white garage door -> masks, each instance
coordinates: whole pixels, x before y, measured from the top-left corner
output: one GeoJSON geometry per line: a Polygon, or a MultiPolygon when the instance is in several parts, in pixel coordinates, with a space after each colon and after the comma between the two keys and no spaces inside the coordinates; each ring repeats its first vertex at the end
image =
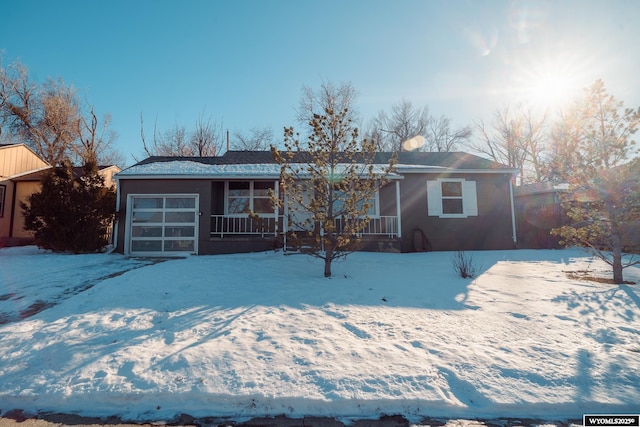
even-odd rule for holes
{"type": "Polygon", "coordinates": [[[127,253],[134,255],[155,256],[197,253],[198,219],[198,195],[129,195],[128,204],[128,248],[127,253]]]}

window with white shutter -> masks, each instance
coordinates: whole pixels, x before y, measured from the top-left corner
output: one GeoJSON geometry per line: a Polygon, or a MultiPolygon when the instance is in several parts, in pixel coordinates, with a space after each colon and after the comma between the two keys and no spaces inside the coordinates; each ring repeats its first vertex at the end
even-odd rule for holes
{"type": "Polygon", "coordinates": [[[450,179],[440,179],[431,181],[427,181],[427,193],[428,215],[444,218],[464,218],[478,215],[476,185],[476,181],[468,181],[462,178],[452,178],[450,179]]]}

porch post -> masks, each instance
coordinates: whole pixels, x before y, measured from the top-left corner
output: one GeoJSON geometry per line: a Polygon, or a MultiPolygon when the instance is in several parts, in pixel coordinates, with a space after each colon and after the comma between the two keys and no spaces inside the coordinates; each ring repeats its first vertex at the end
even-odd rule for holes
{"type": "Polygon", "coordinates": [[[283,205],[284,203],[283,212],[283,240],[284,250],[286,253],[287,249],[287,245],[288,223],[288,218],[289,214],[288,207],[288,198],[286,188],[286,186],[283,192],[283,205]]]}
{"type": "Polygon", "coordinates": [[[395,184],[396,196],[396,204],[397,226],[398,228],[397,233],[397,237],[400,238],[402,237],[402,233],[401,214],[400,193],[400,181],[396,180],[395,184]]]}
{"type": "MultiPolygon", "coordinates": [[[[274,229],[274,233],[277,238],[278,232],[279,209],[278,203],[275,203],[274,208],[275,220],[274,229]]],[[[276,180],[274,184],[274,189],[276,197],[276,199],[279,195],[279,181],[276,180]]]]}

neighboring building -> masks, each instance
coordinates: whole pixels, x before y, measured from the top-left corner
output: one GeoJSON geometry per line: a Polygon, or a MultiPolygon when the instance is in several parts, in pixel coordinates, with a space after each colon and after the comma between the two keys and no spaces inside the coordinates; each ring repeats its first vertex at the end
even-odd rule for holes
{"type": "Polygon", "coordinates": [[[567,183],[551,182],[543,182],[514,187],[514,198],[517,222],[518,244],[519,248],[548,249],[561,247],[560,243],[560,237],[551,235],[551,230],[568,224],[568,218],[561,205],[562,201],[561,195],[568,191],[569,187],[567,183]]]}
{"type": "Polygon", "coordinates": [[[20,201],[25,201],[28,196],[40,189],[39,179],[29,178],[35,173],[39,173],[52,167],[25,144],[11,144],[9,145],[0,145],[0,247],[32,243],[32,234],[24,229],[24,220],[20,206],[20,201]]]}
{"type": "MultiPolygon", "coordinates": [[[[209,254],[260,251],[282,246],[286,241],[288,212],[285,194],[279,190],[280,167],[268,151],[230,151],[219,157],[151,157],[117,174],[118,186],[116,250],[125,254],[144,255],[209,254]],[[267,193],[270,189],[280,194],[285,203],[282,210],[272,207],[267,193]],[[246,211],[259,215],[258,221],[246,211]]],[[[510,249],[516,244],[512,181],[515,169],[467,153],[400,152],[395,173],[388,176],[390,182],[379,189],[376,195],[370,223],[362,233],[363,250],[392,250],[405,252],[431,250],[510,249]]],[[[392,153],[378,153],[374,164],[382,166],[388,163],[392,153]]]]}
{"type": "MultiPolygon", "coordinates": [[[[31,232],[24,229],[24,219],[19,202],[26,202],[29,196],[34,193],[40,191],[40,183],[43,176],[52,166],[37,155],[34,151],[24,144],[0,145],[0,247],[24,245],[33,243],[33,236],[31,232]]],[[[116,166],[99,166],[99,173],[105,180],[105,186],[112,186],[116,184],[113,176],[121,170],[116,166]]],[[[82,168],[74,168],[74,176],[82,176],[82,168]]]]}

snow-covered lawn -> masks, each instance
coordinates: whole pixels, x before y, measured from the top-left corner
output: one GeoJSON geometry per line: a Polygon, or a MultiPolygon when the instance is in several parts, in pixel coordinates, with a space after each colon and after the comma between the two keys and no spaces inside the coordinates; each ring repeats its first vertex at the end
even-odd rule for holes
{"type": "MultiPolygon", "coordinates": [[[[400,414],[417,423],[423,417],[580,419],[583,413],[640,413],[640,285],[618,286],[567,278],[567,272],[589,270],[591,275],[608,275],[606,266],[578,250],[469,252],[482,273],[475,279],[462,279],[453,273],[450,253],[393,254],[385,253],[356,253],[334,266],[334,278],[324,279],[320,262],[303,255],[284,256],[281,252],[192,257],[155,263],[109,254],[83,255],[55,255],[31,247],[0,250],[0,318],[9,323],[0,325],[0,413],[19,408],[31,412],[65,412],[91,416],[117,415],[133,420],[161,420],[184,412],[193,416],[227,416],[240,420],[263,415],[361,417],[400,414]],[[25,309],[38,301],[55,305],[30,317],[25,309]]],[[[640,268],[625,269],[626,280],[640,281],[640,268]]]]}

